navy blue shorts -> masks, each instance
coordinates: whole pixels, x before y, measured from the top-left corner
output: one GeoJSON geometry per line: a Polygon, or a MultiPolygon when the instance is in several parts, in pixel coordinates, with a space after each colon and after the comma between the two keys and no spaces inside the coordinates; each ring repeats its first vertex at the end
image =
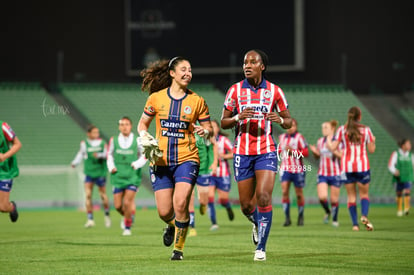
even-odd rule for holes
{"type": "Polygon", "coordinates": [[[175,188],[175,183],[180,182],[185,182],[194,185],[197,179],[199,171],[199,164],[190,160],[179,165],[169,166],[158,166],[154,167],[150,166],[150,176],[152,184],[153,190],[156,191],[163,189],[175,188]]]}
{"type": "Polygon", "coordinates": [[[370,170],[363,172],[346,172],[345,175],[344,183],[346,184],[358,182],[364,184],[365,184],[369,183],[371,179],[370,176],[370,170]]]}
{"type": "Polygon", "coordinates": [[[85,181],[83,182],[88,183],[92,183],[98,186],[99,187],[104,187],[106,184],[106,177],[99,177],[93,178],[87,175],[85,177],[85,181]]]}
{"type": "Polygon", "coordinates": [[[208,175],[199,175],[197,178],[196,182],[198,186],[204,187],[208,187],[210,185],[210,181],[211,175],[207,174],[208,175]]]}
{"type": "Polygon", "coordinates": [[[6,192],[10,192],[12,188],[13,180],[11,179],[8,179],[4,180],[0,180],[0,191],[6,192]]]}
{"type": "Polygon", "coordinates": [[[280,181],[283,182],[287,181],[288,182],[293,182],[295,187],[298,188],[304,188],[305,186],[305,172],[293,173],[285,171],[281,171],[280,177],[280,181]]]}
{"type": "Polygon", "coordinates": [[[128,190],[136,192],[138,191],[138,186],[134,185],[131,184],[124,188],[121,188],[113,187],[113,194],[115,194],[123,192],[127,190],[128,190]]]}
{"type": "Polygon", "coordinates": [[[266,154],[260,155],[242,155],[234,154],[233,165],[235,173],[235,178],[237,182],[247,179],[255,177],[255,171],[260,170],[269,170],[277,173],[278,166],[278,162],[277,157],[275,152],[271,152],[266,154]]]}
{"type": "Polygon", "coordinates": [[[400,183],[399,182],[395,184],[396,191],[399,192],[404,191],[402,190],[409,189],[410,191],[412,183],[410,182],[408,182],[400,183]]]}
{"type": "Polygon", "coordinates": [[[326,183],[330,186],[334,186],[340,188],[342,183],[340,175],[336,176],[326,176],[318,175],[318,178],[317,183],[326,183]]]}
{"type": "Polygon", "coordinates": [[[231,181],[230,176],[225,176],[227,177],[211,177],[210,186],[215,186],[216,188],[225,192],[229,192],[231,188],[231,181]]]}

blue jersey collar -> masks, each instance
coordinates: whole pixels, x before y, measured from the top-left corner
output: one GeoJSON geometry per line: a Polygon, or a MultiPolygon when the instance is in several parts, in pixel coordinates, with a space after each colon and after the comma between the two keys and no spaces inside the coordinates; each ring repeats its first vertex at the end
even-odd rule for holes
{"type": "Polygon", "coordinates": [[[267,88],[266,80],[263,77],[262,80],[258,87],[256,88],[258,89],[256,89],[250,85],[247,79],[244,79],[242,84],[242,88],[248,88],[252,90],[252,91],[256,91],[261,88],[267,88]]]}

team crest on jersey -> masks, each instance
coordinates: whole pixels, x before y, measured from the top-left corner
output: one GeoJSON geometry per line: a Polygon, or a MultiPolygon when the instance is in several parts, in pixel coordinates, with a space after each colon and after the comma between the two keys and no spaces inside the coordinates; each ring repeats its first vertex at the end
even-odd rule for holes
{"type": "Polygon", "coordinates": [[[268,99],[271,97],[271,91],[267,90],[265,90],[264,93],[264,97],[268,99]]]}
{"type": "Polygon", "coordinates": [[[184,109],[184,113],[187,114],[191,114],[192,111],[190,106],[186,106],[184,109]]]}

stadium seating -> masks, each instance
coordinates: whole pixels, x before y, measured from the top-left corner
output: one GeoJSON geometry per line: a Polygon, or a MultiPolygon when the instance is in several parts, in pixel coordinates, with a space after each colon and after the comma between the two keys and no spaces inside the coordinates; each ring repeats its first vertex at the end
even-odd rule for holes
{"type": "MultiPolygon", "coordinates": [[[[67,169],[79,147],[79,141],[85,137],[85,132],[70,118],[71,109],[67,106],[75,106],[85,118],[100,128],[102,136],[107,138],[118,133],[117,121],[123,116],[129,116],[133,121],[133,131],[135,131],[148,95],[140,91],[140,84],[96,83],[85,84],[67,83],[60,86],[62,95],[66,98],[68,105],[56,103],[38,83],[0,83],[2,103],[0,110],[0,118],[10,123],[23,143],[23,148],[18,155],[19,163],[27,173],[22,173],[13,191],[15,196],[31,205],[41,205],[45,201],[54,205],[71,205],[75,197],[79,198],[82,193],[82,185],[69,186],[75,182],[82,182],[82,172],[79,168],[75,174],[67,169]],[[35,191],[28,186],[36,186],[35,191]]],[[[340,124],[345,124],[347,110],[352,106],[359,106],[363,114],[362,123],[369,125],[377,139],[377,150],[370,157],[372,175],[371,198],[373,202],[392,202],[394,192],[391,183],[391,176],[387,169],[388,158],[396,146],[392,138],[367,110],[352,92],[344,89],[339,85],[282,85],[292,116],[298,120],[299,131],[304,135],[308,143],[314,144],[321,135],[321,123],[333,119],[338,120],[340,124]]],[[[225,94],[212,85],[196,83],[189,87],[206,99],[212,118],[220,120],[225,94]]],[[[307,172],[305,192],[308,203],[317,202],[316,193],[316,177],[318,162],[311,156],[305,160],[305,164],[311,165],[313,171],[307,172]]],[[[149,203],[153,203],[153,197],[149,187],[147,166],[143,171],[145,184],[138,196],[149,203]]],[[[281,192],[278,179],[273,197],[275,203],[280,203],[281,192]]],[[[234,183],[230,196],[233,200],[237,200],[238,196],[236,184],[234,183]]],[[[346,191],[341,191],[341,203],[346,201],[346,191]]],[[[276,125],[275,130],[276,137],[284,131],[276,125]]],[[[154,122],[149,131],[155,131],[154,122]]],[[[231,140],[234,134],[229,131],[231,140]]],[[[295,201],[292,190],[292,201],[295,201]]],[[[413,110],[404,110],[408,113],[413,110]]]]}
{"type": "Polygon", "coordinates": [[[413,129],[414,127],[414,108],[403,108],[399,110],[400,114],[413,129]]]}

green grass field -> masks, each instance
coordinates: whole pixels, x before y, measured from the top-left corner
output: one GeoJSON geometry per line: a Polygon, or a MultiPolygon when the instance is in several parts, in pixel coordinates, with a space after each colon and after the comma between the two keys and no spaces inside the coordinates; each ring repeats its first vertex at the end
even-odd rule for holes
{"type": "MultiPolygon", "coordinates": [[[[96,227],[88,229],[84,229],[85,213],[74,210],[21,210],[18,222],[13,225],[6,214],[0,214],[1,255],[0,260],[0,274],[159,274],[306,274],[414,274],[414,216],[396,217],[395,206],[371,206],[370,217],[376,231],[370,232],[363,230],[356,232],[351,231],[351,225],[347,209],[341,205],[339,219],[340,227],[336,228],[322,223],[322,208],[310,205],[305,211],[305,227],[293,225],[288,228],[282,227],[283,218],[280,206],[274,206],[273,224],[268,242],[266,262],[253,262],[254,247],[251,241],[251,225],[241,214],[239,208],[234,208],[236,217],[233,222],[228,221],[223,207],[217,207],[219,231],[209,232],[209,221],[207,216],[200,216],[196,211],[196,220],[197,236],[187,238],[183,262],[171,262],[169,258],[173,249],[162,246],[162,229],[164,225],[159,219],[155,209],[138,209],[131,237],[123,237],[119,226],[120,216],[115,211],[111,213],[113,224],[109,229],[104,227],[102,211],[95,212],[96,227]]],[[[297,209],[292,207],[292,219],[296,219],[297,209]]]]}

